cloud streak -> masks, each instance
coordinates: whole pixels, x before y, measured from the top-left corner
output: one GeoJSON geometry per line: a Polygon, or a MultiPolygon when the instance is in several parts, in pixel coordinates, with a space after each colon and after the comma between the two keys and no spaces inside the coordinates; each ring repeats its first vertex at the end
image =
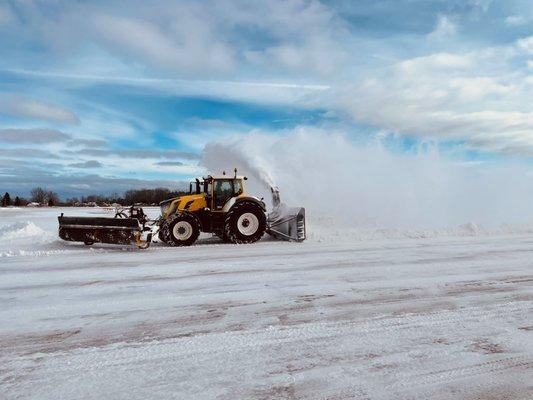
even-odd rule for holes
{"type": "Polygon", "coordinates": [[[0,95],[0,112],[15,117],[26,118],[70,124],[79,124],[80,121],[76,114],[65,108],[50,103],[28,99],[18,95],[0,95]]]}
{"type": "Polygon", "coordinates": [[[87,169],[102,168],[103,164],[98,161],[94,160],[89,160],[84,162],[76,163],[69,164],[69,167],[87,169]]]}
{"type": "Polygon", "coordinates": [[[133,149],[117,150],[94,149],[88,148],[75,151],[71,151],[67,154],[85,155],[102,157],[113,156],[118,156],[126,158],[155,159],[161,159],[159,158],[170,159],[198,160],[201,157],[197,154],[187,152],[170,150],[168,151],[146,150],[135,150],[133,149]]]}
{"type": "Polygon", "coordinates": [[[23,143],[28,144],[44,144],[64,141],[70,139],[71,136],[58,130],[33,128],[35,129],[0,129],[0,142],[3,142],[17,144],[23,143]]]}

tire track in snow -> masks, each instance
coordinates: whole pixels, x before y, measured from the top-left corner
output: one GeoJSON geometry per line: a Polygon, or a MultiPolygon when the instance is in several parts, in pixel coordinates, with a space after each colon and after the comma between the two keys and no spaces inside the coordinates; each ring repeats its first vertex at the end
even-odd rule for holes
{"type": "MultiPolygon", "coordinates": [[[[278,348],[309,346],[331,346],[338,341],[360,343],[380,337],[431,337],[434,330],[443,327],[460,330],[467,324],[471,326],[476,323],[513,321],[531,315],[531,305],[526,302],[512,302],[494,306],[489,309],[481,307],[471,307],[437,312],[408,314],[401,317],[378,317],[369,321],[356,321],[332,323],[310,323],[287,327],[272,326],[266,329],[242,332],[209,333],[191,337],[148,342],[115,343],[101,347],[76,348],[65,351],[59,350],[49,354],[43,353],[20,357],[6,363],[5,368],[19,371],[24,370],[31,385],[46,385],[49,380],[61,375],[65,380],[70,377],[99,376],[119,371],[152,370],[156,371],[170,367],[176,360],[185,365],[209,365],[212,361],[230,358],[253,359],[253,355],[278,348]]],[[[512,357],[506,356],[495,360],[452,368],[429,369],[420,374],[420,370],[411,373],[398,372],[393,380],[384,378],[383,385],[388,390],[409,392],[414,387],[443,385],[460,380],[467,380],[477,376],[498,374],[510,370],[521,370],[533,367],[533,354],[512,357]]],[[[349,370],[353,373],[368,373],[369,365],[360,365],[349,370]]],[[[55,388],[50,388],[52,394],[55,388]]]]}
{"type": "Polygon", "coordinates": [[[113,343],[108,346],[84,348],[72,348],[67,351],[60,350],[47,354],[39,353],[35,355],[24,356],[19,359],[31,359],[35,357],[58,357],[88,354],[94,351],[99,352],[124,352],[144,346],[150,346],[151,351],[159,352],[157,348],[172,347],[178,344],[180,355],[228,352],[241,348],[263,346],[294,341],[303,341],[315,339],[323,339],[341,335],[354,336],[371,335],[377,332],[399,330],[418,330],[441,326],[462,325],[469,322],[491,321],[512,319],[519,316],[525,317],[533,313],[533,307],[527,302],[511,302],[495,306],[488,310],[483,307],[466,307],[460,309],[408,314],[398,317],[382,316],[369,321],[357,321],[313,323],[306,323],[289,327],[271,326],[265,329],[250,331],[235,331],[200,334],[196,336],[171,339],[160,341],[113,343]]]}

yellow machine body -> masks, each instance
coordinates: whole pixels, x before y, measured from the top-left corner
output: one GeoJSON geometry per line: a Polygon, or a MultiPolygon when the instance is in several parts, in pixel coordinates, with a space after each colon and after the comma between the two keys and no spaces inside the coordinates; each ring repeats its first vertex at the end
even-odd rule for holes
{"type": "Polygon", "coordinates": [[[191,194],[180,196],[162,203],[162,214],[163,220],[167,219],[176,213],[185,212],[195,214],[206,211],[217,214],[226,213],[236,202],[247,199],[261,204],[263,209],[265,208],[264,203],[256,197],[247,195],[245,189],[246,177],[229,177],[224,175],[215,177],[210,176],[205,178],[203,182],[196,181],[196,193],[193,193],[193,185],[191,182],[191,194]]]}

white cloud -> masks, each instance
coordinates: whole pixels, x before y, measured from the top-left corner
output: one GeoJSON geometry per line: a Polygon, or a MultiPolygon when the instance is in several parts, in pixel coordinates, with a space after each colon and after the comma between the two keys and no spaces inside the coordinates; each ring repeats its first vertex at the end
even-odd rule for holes
{"type": "Polygon", "coordinates": [[[403,61],[396,64],[385,75],[366,80],[361,84],[341,89],[336,99],[340,108],[349,112],[356,121],[370,124],[390,132],[439,140],[466,140],[473,148],[502,153],[533,154],[533,111],[531,107],[531,94],[527,74],[516,73],[511,66],[513,59],[507,59],[507,53],[513,53],[511,49],[482,50],[465,54],[435,54],[403,61]]]}
{"type": "Polygon", "coordinates": [[[517,43],[518,48],[528,54],[533,54],[533,36],[528,36],[530,37],[525,37],[518,40],[517,43]]]}
{"type": "MultiPolygon", "coordinates": [[[[51,12],[43,12],[42,5],[32,2],[17,4],[18,11],[27,21],[17,28],[17,41],[41,41],[52,59],[60,55],[64,64],[75,65],[74,60],[83,56],[88,49],[96,54],[107,53],[107,57],[121,60],[132,69],[142,70],[151,69],[173,76],[202,78],[218,76],[241,77],[243,72],[253,77],[259,68],[268,75],[274,75],[278,72],[295,73],[308,78],[317,75],[322,76],[340,71],[350,57],[344,42],[350,40],[352,36],[342,18],[337,15],[333,7],[317,1],[295,0],[205,2],[160,0],[157,7],[143,0],[131,0],[127,8],[115,2],[100,4],[90,2],[78,3],[62,2],[51,12]]],[[[101,63],[96,59],[89,65],[98,67],[101,63]]],[[[87,70],[86,65],[79,65],[80,70],[87,70]]]]}
{"type": "Polygon", "coordinates": [[[471,56],[451,53],[436,53],[429,55],[414,58],[399,62],[396,66],[409,74],[415,74],[441,71],[444,70],[450,70],[465,69],[472,66],[471,56]]]}
{"type": "MultiPolygon", "coordinates": [[[[83,83],[88,85],[102,83],[135,86],[154,89],[163,94],[172,94],[182,96],[198,96],[225,99],[236,101],[278,105],[298,103],[302,105],[315,98],[317,93],[328,91],[331,87],[325,84],[302,83],[297,81],[247,81],[182,79],[160,78],[130,77],[107,75],[75,74],[58,71],[40,71],[15,69],[9,71],[16,74],[38,77],[61,79],[72,85],[77,86],[83,83]]],[[[133,119],[134,115],[115,115],[120,119],[133,119]]],[[[91,125],[91,118],[84,116],[84,125],[91,125]]],[[[117,112],[106,108],[105,113],[117,114],[117,112]]],[[[121,134],[126,135],[134,132],[126,132],[127,128],[121,130],[121,134]]],[[[135,120],[137,126],[145,121],[135,120]]]]}
{"type": "Polygon", "coordinates": [[[516,26],[520,26],[526,24],[527,22],[526,18],[520,15],[512,15],[505,18],[505,23],[509,26],[515,27],[516,26]]]}
{"type": "Polygon", "coordinates": [[[10,114],[11,116],[49,121],[53,121],[62,123],[77,124],[79,123],[79,118],[71,110],[46,102],[38,101],[25,98],[19,95],[11,94],[0,95],[0,113],[10,114]]]}
{"type": "Polygon", "coordinates": [[[2,142],[18,144],[18,143],[41,144],[46,144],[56,142],[63,142],[71,138],[69,135],[57,130],[49,129],[0,129],[0,141],[2,142]]]}
{"type": "Polygon", "coordinates": [[[69,164],[69,167],[86,169],[90,169],[99,168],[103,167],[103,164],[98,161],[94,160],[90,160],[82,162],[69,164]]]}
{"type": "Polygon", "coordinates": [[[106,15],[97,15],[92,22],[100,43],[105,46],[111,46],[114,52],[131,56],[137,60],[146,62],[157,68],[185,72],[201,71],[216,72],[227,72],[234,67],[235,61],[231,50],[222,43],[216,40],[205,25],[205,21],[197,20],[198,25],[182,16],[172,27],[163,28],[159,25],[146,20],[106,15]],[[190,27],[193,31],[188,31],[185,27],[190,27]]]}
{"type": "Polygon", "coordinates": [[[433,32],[428,35],[429,40],[443,40],[448,39],[452,36],[456,34],[457,30],[457,25],[451,20],[449,16],[444,15],[440,15],[437,20],[437,24],[433,32]]]}

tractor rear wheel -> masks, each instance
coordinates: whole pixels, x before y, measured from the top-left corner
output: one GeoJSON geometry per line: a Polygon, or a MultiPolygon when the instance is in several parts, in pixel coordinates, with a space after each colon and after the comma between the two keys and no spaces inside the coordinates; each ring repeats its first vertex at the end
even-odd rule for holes
{"type": "Polygon", "coordinates": [[[264,235],[266,228],[266,215],[259,205],[246,201],[234,205],[230,211],[226,214],[224,229],[224,235],[229,242],[242,244],[247,243],[252,243],[257,241],[264,235]]]}
{"type": "Polygon", "coordinates": [[[185,214],[174,214],[166,220],[161,228],[161,234],[164,242],[171,246],[188,246],[193,244],[198,238],[200,231],[200,225],[198,221],[193,215],[183,213],[185,214]]]}

